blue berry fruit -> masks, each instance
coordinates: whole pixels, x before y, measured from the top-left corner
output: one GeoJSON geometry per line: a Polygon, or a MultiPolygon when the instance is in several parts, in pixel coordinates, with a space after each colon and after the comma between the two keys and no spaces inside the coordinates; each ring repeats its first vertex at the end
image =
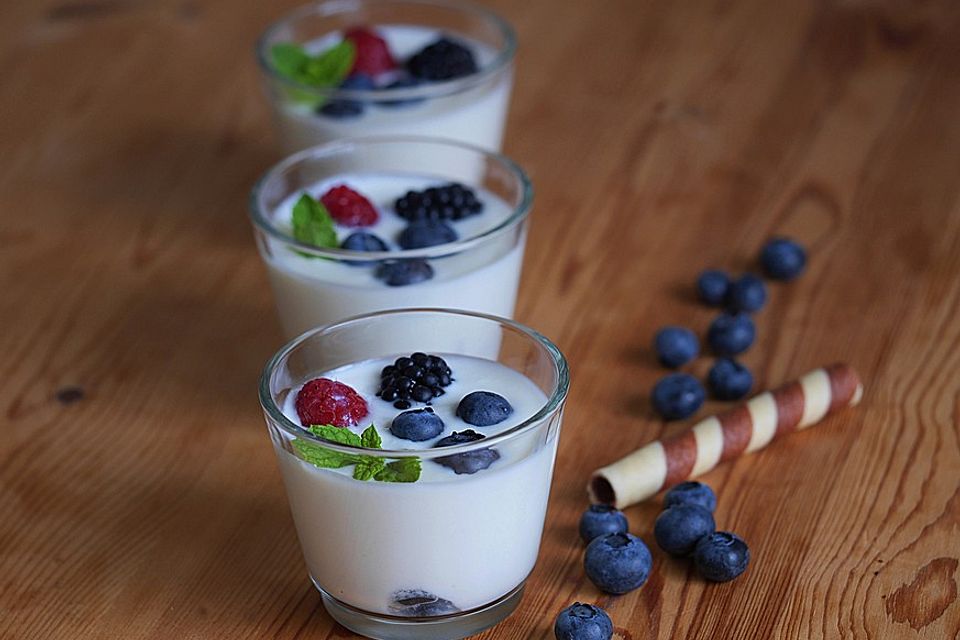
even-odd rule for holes
{"type": "Polygon", "coordinates": [[[393,435],[402,439],[417,442],[431,439],[442,433],[444,426],[442,419],[436,415],[431,407],[406,411],[396,416],[391,423],[390,430],[393,435]]]}
{"type": "Polygon", "coordinates": [[[400,590],[393,594],[389,609],[396,615],[410,617],[421,617],[447,615],[461,610],[450,601],[439,597],[431,593],[418,589],[400,590]]]}
{"type": "MultiPolygon", "coordinates": [[[[481,470],[487,469],[491,465],[500,457],[498,452],[492,449],[480,449],[436,458],[434,461],[453,470],[457,474],[473,474],[481,470]]],[[[484,439],[484,435],[468,429],[461,432],[454,432],[450,435],[440,439],[433,447],[437,448],[459,445],[484,439]]]]}
{"type": "Polygon", "coordinates": [[[404,229],[397,238],[398,245],[404,249],[413,249],[429,247],[454,242],[458,239],[458,235],[452,227],[441,221],[423,220],[411,224],[404,229]]]}
{"type": "Polygon", "coordinates": [[[597,606],[577,602],[558,613],[554,626],[554,632],[556,640],[611,640],[613,633],[613,627],[612,622],[606,612],[597,606]]]}
{"type": "Polygon", "coordinates": [[[407,68],[412,75],[425,80],[436,81],[448,80],[472,74],[476,72],[478,68],[473,52],[467,47],[447,37],[441,37],[411,57],[407,64],[407,68]]]}
{"type": "Polygon", "coordinates": [[[710,325],[707,335],[707,341],[713,351],[722,356],[732,356],[746,351],[753,343],[756,333],[755,326],[749,315],[745,313],[724,313],[717,317],[710,325]]]}
{"type": "Polygon", "coordinates": [[[708,374],[707,381],[708,386],[715,397],[720,400],[737,400],[747,396],[753,384],[753,377],[749,369],[742,364],[730,358],[719,358],[711,368],[708,374]]]}
{"type": "Polygon", "coordinates": [[[461,399],[456,411],[456,415],[469,424],[480,427],[492,426],[503,421],[513,412],[513,408],[507,400],[498,394],[487,391],[476,391],[468,394],[461,399]]]}
{"type": "Polygon", "coordinates": [[[745,274],[730,284],[726,303],[732,311],[757,312],[763,307],[767,299],[766,287],[762,279],[752,274],[745,274]]]}
{"type": "MultiPolygon", "coordinates": [[[[418,79],[410,76],[404,76],[393,81],[384,88],[389,89],[409,89],[420,85],[421,83],[418,79]]],[[[412,106],[423,102],[425,98],[409,98],[407,99],[402,99],[386,100],[379,103],[381,106],[393,108],[412,106]]]]}
{"type": "Polygon", "coordinates": [[[714,306],[720,306],[725,302],[730,284],[730,278],[725,272],[717,270],[706,270],[700,274],[697,283],[698,294],[701,300],[707,304],[714,306]]]}
{"type": "Polygon", "coordinates": [[[434,276],[433,268],[423,259],[410,259],[385,262],[379,265],[374,276],[389,286],[406,286],[429,280],[434,276]]]}
{"type": "Polygon", "coordinates": [[[659,547],[667,553],[677,556],[686,556],[693,552],[699,540],[715,531],[715,523],[711,512],[704,507],[694,504],[679,504],[662,511],[655,521],[654,535],[659,547]]]}
{"type": "Polygon", "coordinates": [[[656,333],[654,347],[660,362],[667,367],[676,368],[696,358],[699,352],[699,341],[693,331],[683,327],[668,326],[661,329],[656,333]]]}
{"type": "Polygon", "coordinates": [[[596,538],[587,547],[584,558],[585,571],[589,579],[602,591],[613,594],[622,594],[642,586],[646,581],[652,567],[652,557],[648,548],[641,539],[628,533],[613,533],[596,538]]]}
{"type": "MultiPolygon", "coordinates": [[[[388,251],[389,247],[384,241],[377,236],[373,234],[365,232],[355,232],[346,237],[341,244],[341,248],[348,250],[362,252],[375,252],[388,251]]],[[[373,261],[359,260],[345,260],[344,263],[350,266],[368,266],[374,263],[373,261]]]]}
{"type": "Polygon", "coordinates": [[[774,238],[767,242],[762,249],[760,259],[761,265],[767,275],[771,278],[781,280],[791,280],[801,274],[806,264],[806,252],[800,244],[787,238],[774,238]]]}
{"type": "Polygon", "coordinates": [[[627,519],[623,512],[610,505],[598,504],[592,504],[582,515],[579,524],[579,533],[582,540],[586,543],[591,542],[594,538],[611,533],[626,533],[629,528],[627,519]]]}
{"type": "Polygon", "coordinates": [[[716,509],[717,501],[716,496],[711,488],[707,485],[703,483],[695,481],[686,481],[673,486],[664,494],[663,505],[664,509],[683,504],[694,504],[703,507],[712,513],[716,509]]]}
{"type": "Polygon", "coordinates": [[[705,579],[716,582],[724,582],[734,579],[745,571],[749,563],[750,557],[749,549],[744,541],[733,533],[718,531],[701,539],[696,546],[694,554],[695,563],[699,572],[705,579]]]}
{"type": "MultiPolygon", "coordinates": [[[[317,113],[332,118],[339,119],[357,117],[363,114],[365,107],[364,103],[356,100],[335,99],[326,102],[318,107],[317,113]]],[[[374,80],[367,74],[354,74],[349,76],[341,83],[340,88],[350,90],[371,90],[375,88],[374,80]]]]}
{"type": "Polygon", "coordinates": [[[668,420],[683,419],[693,415],[703,404],[705,397],[705,392],[699,381],[691,375],[683,373],[675,373],[662,378],[655,386],[652,393],[652,403],[655,410],[664,418],[668,420]]]}

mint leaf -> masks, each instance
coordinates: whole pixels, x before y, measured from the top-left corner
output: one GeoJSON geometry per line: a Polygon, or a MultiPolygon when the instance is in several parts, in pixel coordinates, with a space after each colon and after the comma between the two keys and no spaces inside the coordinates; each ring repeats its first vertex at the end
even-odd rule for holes
{"type": "Polygon", "coordinates": [[[386,464],[382,458],[371,456],[361,456],[354,469],[353,477],[358,480],[365,481],[371,480],[385,468],[386,464]]]}
{"type": "Polygon", "coordinates": [[[361,447],[372,449],[378,449],[382,448],[382,441],[381,437],[373,424],[371,424],[361,435],[361,447]]]}
{"type": "Polygon", "coordinates": [[[349,429],[338,427],[331,425],[311,425],[308,429],[311,433],[317,436],[337,443],[355,446],[361,446],[361,438],[349,429]]]}
{"type": "MultiPolygon", "coordinates": [[[[352,477],[361,481],[375,480],[385,482],[398,482],[407,483],[417,481],[421,474],[421,460],[413,457],[401,458],[388,463],[383,458],[358,454],[347,454],[332,450],[302,439],[295,439],[291,443],[304,460],[320,468],[339,468],[355,464],[352,477]]],[[[307,429],[314,435],[337,443],[373,449],[382,449],[382,439],[375,426],[371,424],[359,436],[347,428],[342,428],[331,425],[312,425],[307,429]]]]}
{"type": "Polygon", "coordinates": [[[405,483],[416,482],[419,478],[421,474],[421,462],[419,458],[408,457],[410,458],[401,458],[397,460],[386,464],[374,477],[376,480],[386,482],[400,482],[405,483]]]}
{"type": "Polygon", "coordinates": [[[309,54],[299,45],[294,43],[280,43],[271,46],[271,60],[276,71],[289,79],[298,81],[311,58],[309,54]]]}
{"type": "Polygon", "coordinates": [[[293,235],[296,240],[319,247],[333,248],[338,245],[336,233],[331,216],[322,203],[314,199],[308,194],[304,193],[294,206],[292,214],[293,235]]]}
{"type": "Polygon", "coordinates": [[[303,460],[320,468],[341,468],[358,462],[360,456],[346,454],[325,448],[308,441],[301,439],[294,439],[291,444],[303,460]]]}
{"type": "Polygon", "coordinates": [[[293,43],[280,43],[271,47],[271,59],[274,69],[281,75],[297,83],[319,88],[333,87],[339,85],[348,74],[354,63],[356,56],[356,46],[351,42],[345,40],[315,56],[308,54],[300,45],[293,43]]]}

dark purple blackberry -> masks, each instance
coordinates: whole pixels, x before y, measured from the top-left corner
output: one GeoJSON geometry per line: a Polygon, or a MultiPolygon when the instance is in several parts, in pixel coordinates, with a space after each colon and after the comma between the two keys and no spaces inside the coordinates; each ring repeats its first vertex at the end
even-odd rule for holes
{"type": "Polygon", "coordinates": [[[423,191],[409,191],[395,202],[396,213],[401,217],[411,222],[430,221],[457,220],[481,213],[484,207],[483,203],[477,198],[473,190],[459,183],[451,183],[443,186],[427,188],[423,191]]]}
{"type": "Polygon", "coordinates": [[[477,72],[478,68],[473,52],[467,47],[460,43],[446,37],[442,37],[424,48],[409,59],[406,65],[410,73],[415,77],[427,80],[436,81],[450,80],[468,75],[477,72]]]}
{"type": "Polygon", "coordinates": [[[418,352],[408,356],[397,358],[393,364],[385,366],[382,370],[380,388],[377,394],[382,400],[393,403],[397,409],[410,409],[412,402],[429,403],[432,399],[445,393],[443,387],[448,386],[453,381],[451,369],[442,358],[418,352]]]}

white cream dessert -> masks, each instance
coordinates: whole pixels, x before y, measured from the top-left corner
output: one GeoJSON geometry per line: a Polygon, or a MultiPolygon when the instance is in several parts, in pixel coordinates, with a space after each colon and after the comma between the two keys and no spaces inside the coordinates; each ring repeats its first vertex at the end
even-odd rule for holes
{"type": "Polygon", "coordinates": [[[314,427],[327,436],[346,443],[347,436],[370,446],[371,424],[379,435],[381,448],[411,452],[399,471],[384,468],[392,458],[362,462],[362,450],[354,460],[339,460],[316,443],[284,434],[273,439],[310,576],[323,591],[340,601],[366,611],[399,616],[434,616],[466,611],[489,604],[520,586],[532,569],[538,553],[557,442],[556,430],[547,439],[521,437],[451,456],[407,462],[450,441],[493,436],[509,430],[534,416],[548,402],[545,393],[526,376],[498,362],[470,356],[420,353],[405,357],[364,361],[341,367],[294,385],[282,402],[282,411],[293,423],[338,422],[349,426],[314,427]]]}

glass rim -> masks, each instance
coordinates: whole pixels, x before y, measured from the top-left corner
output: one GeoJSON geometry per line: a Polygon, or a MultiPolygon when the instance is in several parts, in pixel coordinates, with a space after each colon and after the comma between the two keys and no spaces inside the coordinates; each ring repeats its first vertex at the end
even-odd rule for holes
{"type": "Polygon", "coordinates": [[[292,89],[328,99],[359,100],[370,102],[418,100],[454,95],[481,84],[509,66],[514,59],[517,47],[517,38],[513,27],[503,18],[492,10],[468,0],[323,0],[301,6],[285,14],[270,24],[257,39],[255,46],[255,57],[262,72],[292,89]],[[398,88],[352,89],[342,89],[338,87],[317,87],[301,83],[280,74],[270,62],[267,44],[276,31],[311,15],[327,16],[355,11],[363,5],[397,6],[408,5],[448,8],[473,15],[492,24],[504,39],[504,45],[499,48],[494,58],[488,63],[469,75],[445,81],[435,81],[419,86],[398,88]]]}
{"type": "Polygon", "coordinates": [[[271,167],[255,184],[250,194],[248,203],[249,215],[255,227],[299,252],[312,256],[342,261],[374,262],[392,260],[439,258],[463,252],[499,236],[515,227],[527,218],[532,208],[534,192],[532,182],[519,164],[501,153],[487,150],[478,146],[443,138],[422,136],[371,136],[340,139],[305,149],[288,156],[271,167]],[[505,167],[519,182],[520,190],[519,202],[513,207],[511,213],[498,224],[478,234],[451,242],[424,248],[367,252],[344,249],[339,247],[325,248],[302,242],[276,227],[270,219],[269,213],[260,206],[260,197],[267,184],[291,167],[310,159],[332,156],[364,147],[388,146],[396,144],[434,145],[446,148],[458,148],[465,151],[476,153],[505,167]]]}
{"type": "Polygon", "coordinates": [[[262,409],[271,421],[289,435],[306,440],[314,444],[346,454],[362,454],[385,458],[399,458],[414,457],[424,459],[443,457],[488,448],[516,438],[534,429],[552,414],[561,408],[568,394],[570,381],[568,364],[564,355],[554,343],[536,330],[510,319],[477,312],[446,308],[430,308],[424,307],[386,310],[359,315],[309,330],[288,342],[275,353],[266,364],[260,376],[258,395],[262,409]],[[549,354],[557,375],[557,380],[547,400],[536,413],[510,429],[474,442],[446,447],[423,449],[372,449],[334,442],[315,435],[300,425],[287,418],[274,399],[270,389],[270,382],[274,371],[297,347],[310,338],[342,328],[347,325],[361,323],[373,318],[425,313],[458,317],[470,317],[490,321],[517,331],[535,342],[549,354]]]}

